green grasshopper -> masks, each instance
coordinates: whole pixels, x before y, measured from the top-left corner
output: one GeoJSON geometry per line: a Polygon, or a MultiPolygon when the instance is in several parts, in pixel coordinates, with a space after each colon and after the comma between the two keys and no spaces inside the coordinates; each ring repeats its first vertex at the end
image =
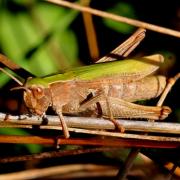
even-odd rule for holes
{"type": "MultiPolygon", "coordinates": [[[[137,58],[121,61],[117,61],[97,64],[75,68],[65,73],[43,78],[29,78],[23,86],[16,88],[17,89],[24,89],[24,100],[26,105],[30,110],[31,112],[40,116],[44,116],[49,106],[52,106],[60,119],[65,137],[68,138],[69,134],[68,129],[63,116],[63,112],[69,114],[82,112],[88,110],[97,111],[97,107],[96,104],[99,103],[102,111],[102,115],[108,117],[114,122],[114,118],[124,117],[125,118],[138,118],[163,119],[167,117],[171,110],[167,107],[155,107],[143,106],[132,103],[132,102],[143,99],[150,99],[156,97],[161,94],[166,84],[165,76],[156,76],[146,77],[155,71],[159,68],[159,64],[163,61],[163,57],[160,55],[153,55],[142,58],[137,58]],[[87,98],[89,94],[93,94],[93,97],[89,100],[87,98]]],[[[107,58],[103,58],[98,61],[103,61],[107,58]]],[[[115,50],[117,55],[118,47],[115,50]]],[[[114,60],[109,58],[108,58],[110,60],[114,60]]]]}

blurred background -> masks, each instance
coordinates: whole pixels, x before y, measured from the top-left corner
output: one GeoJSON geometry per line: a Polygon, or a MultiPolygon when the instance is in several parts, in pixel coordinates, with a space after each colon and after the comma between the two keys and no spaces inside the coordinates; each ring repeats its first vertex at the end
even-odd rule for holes
{"type": "MultiPolygon", "coordinates": [[[[99,17],[93,16],[93,22],[95,30],[93,34],[97,38],[94,46],[90,49],[88,43],[88,38],[91,38],[91,33],[87,36],[83,17],[81,12],[76,11],[36,0],[0,0],[0,52],[21,66],[35,75],[41,77],[65,71],[74,67],[81,66],[94,63],[99,58],[104,56],[128,38],[138,28],[126,24],[117,22],[99,17]]],[[[164,1],[136,0],[132,1],[128,0],[98,0],[81,0],[76,2],[101,10],[161,26],[180,31],[180,4],[179,0],[164,1]]],[[[180,47],[180,39],[175,37],[147,30],[146,37],[141,43],[130,55],[130,57],[137,56],[141,56],[159,53],[163,54],[165,58],[165,62],[160,69],[159,73],[169,77],[173,76],[179,71],[180,47]]],[[[22,163],[8,164],[1,166],[1,173],[9,172],[36,167],[41,167],[59,164],[66,164],[74,162],[96,162],[96,157],[98,157],[98,163],[118,164],[124,160],[129,150],[127,149],[121,153],[117,152],[115,157],[102,153],[91,155],[78,156],[71,158],[62,158],[60,162],[56,159],[30,163],[22,163]]],[[[13,114],[28,113],[22,104],[19,109],[18,102],[22,102],[22,93],[14,91],[11,93],[10,88],[18,85],[11,80],[4,74],[0,72],[0,108],[2,112],[13,114]]],[[[1,153],[1,157],[31,153],[35,153],[52,150],[54,147],[46,147],[38,145],[22,145],[0,144],[1,153]]],[[[180,122],[180,106],[178,94],[180,91],[179,82],[173,87],[164,104],[170,106],[173,112],[166,121],[180,122]]],[[[0,134],[18,134],[22,135],[33,134],[44,134],[48,132],[44,131],[36,132],[38,131],[20,129],[0,128],[0,134]]],[[[174,151],[163,151],[165,156],[169,158],[168,160],[164,159],[163,163],[170,160],[176,161],[180,155],[174,151]]],[[[158,99],[147,102],[154,105],[158,99]]],[[[143,151],[149,153],[152,158],[156,159],[152,152],[143,151]]],[[[90,21],[86,20],[86,28],[88,28],[90,21]]],[[[58,132],[49,132],[57,136],[58,132]]],[[[71,148],[71,146],[61,147],[66,149],[71,148]]]]}

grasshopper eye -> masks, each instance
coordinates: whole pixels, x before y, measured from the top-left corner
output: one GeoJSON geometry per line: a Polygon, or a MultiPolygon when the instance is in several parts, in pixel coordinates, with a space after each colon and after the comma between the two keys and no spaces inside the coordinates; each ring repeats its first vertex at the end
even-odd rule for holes
{"type": "Polygon", "coordinates": [[[38,93],[42,93],[42,89],[39,87],[38,86],[37,91],[38,93]]]}
{"type": "Polygon", "coordinates": [[[34,97],[36,97],[38,99],[42,98],[44,95],[44,90],[40,87],[35,87],[37,88],[33,88],[32,90],[34,97]]]}

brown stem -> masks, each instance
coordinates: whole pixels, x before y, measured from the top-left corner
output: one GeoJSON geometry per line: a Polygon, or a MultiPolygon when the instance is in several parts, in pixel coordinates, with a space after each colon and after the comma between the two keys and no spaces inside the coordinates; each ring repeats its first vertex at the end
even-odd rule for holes
{"type": "MultiPolygon", "coordinates": [[[[32,128],[32,125],[39,125],[41,130],[42,129],[61,129],[60,124],[58,116],[55,116],[47,115],[48,123],[48,125],[40,125],[43,123],[40,121],[38,116],[32,116],[30,117],[26,115],[17,116],[9,115],[7,120],[7,115],[3,113],[0,113],[0,127],[11,127],[28,128],[32,128]]],[[[154,132],[170,134],[180,134],[180,124],[178,123],[156,122],[152,122],[133,120],[133,121],[117,119],[116,121],[124,127],[125,127],[126,131],[143,132],[154,132]]],[[[79,117],[76,117],[64,116],[66,122],[68,126],[70,131],[75,131],[79,129],[71,129],[74,128],[80,128],[86,130],[98,130],[96,129],[103,130],[114,130],[115,128],[114,124],[112,122],[102,118],[79,117]]]]}
{"type": "Polygon", "coordinates": [[[0,159],[0,163],[8,163],[13,162],[26,161],[38,159],[45,159],[50,158],[61,157],[75,155],[83,154],[87,153],[104,152],[118,150],[118,148],[106,147],[98,147],[100,148],[83,149],[67,150],[65,150],[46,152],[35,154],[21,156],[17,156],[2,158],[0,159]]]}
{"type": "Polygon", "coordinates": [[[65,139],[58,137],[59,138],[52,136],[30,136],[32,135],[27,136],[9,135],[0,135],[0,143],[4,143],[29,144],[46,144],[53,145],[57,143],[60,145],[82,145],[101,146],[121,147],[137,147],[156,148],[175,148],[179,147],[180,143],[180,142],[176,141],[172,141],[168,140],[164,141],[144,140],[140,139],[137,140],[133,139],[113,138],[105,138],[105,139],[94,137],[96,138],[73,138],[65,139]]]}
{"type": "Polygon", "coordinates": [[[26,70],[22,68],[18,65],[12,61],[2,54],[0,54],[0,65],[2,65],[8,68],[21,77],[23,77],[25,79],[29,77],[34,77],[34,75],[26,70]]]}
{"type": "MultiPolygon", "coordinates": [[[[92,18],[92,14],[86,12],[82,12],[83,19],[86,35],[89,48],[90,55],[92,60],[94,61],[99,58],[99,52],[97,40],[96,33],[92,18]]],[[[88,7],[90,3],[90,0],[81,0],[81,4],[82,4],[88,7]]]]}
{"type": "Polygon", "coordinates": [[[99,16],[106,18],[108,18],[119,22],[123,22],[137,27],[141,27],[147,29],[161,33],[166,34],[177,37],[180,37],[180,32],[170,29],[166,28],[151,24],[137,20],[132,19],[109,13],[95,9],[88,7],[84,7],[80,5],[73,3],[61,0],[45,0],[45,1],[56,4],[57,5],[64,6],[69,8],[74,9],[81,11],[86,12],[99,16]]]}
{"type": "MultiPolygon", "coordinates": [[[[116,137],[121,138],[129,139],[140,140],[138,139],[144,140],[161,141],[163,141],[180,142],[180,141],[179,137],[175,137],[159,136],[151,135],[145,136],[148,134],[143,135],[139,134],[121,133],[117,132],[112,132],[97,130],[80,129],[76,128],[68,128],[69,131],[81,134],[88,134],[102,136],[116,137]]],[[[47,129],[58,130],[62,130],[62,128],[57,126],[40,126],[40,129],[47,129]]],[[[21,126],[5,126],[8,127],[25,128],[31,128],[32,130],[32,126],[28,126],[28,127],[25,125],[26,126],[19,125],[21,126]]]]}
{"type": "Polygon", "coordinates": [[[125,162],[121,168],[120,169],[118,173],[116,178],[119,180],[121,180],[125,179],[126,176],[128,171],[129,171],[133,164],[134,160],[137,156],[140,150],[140,148],[132,148],[129,154],[128,155],[128,156],[125,162]]]}

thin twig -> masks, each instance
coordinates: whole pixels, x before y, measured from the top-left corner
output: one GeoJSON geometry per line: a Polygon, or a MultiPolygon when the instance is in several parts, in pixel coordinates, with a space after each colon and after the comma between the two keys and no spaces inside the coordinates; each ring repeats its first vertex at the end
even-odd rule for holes
{"type": "Polygon", "coordinates": [[[2,54],[0,54],[0,63],[1,63],[7,67],[12,70],[16,70],[22,68],[20,66],[10,60],[5,56],[2,54]]]}
{"type": "Polygon", "coordinates": [[[21,86],[24,84],[19,80],[16,78],[11,74],[7,71],[0,67],[0,71],[1,71],[12,79],[16,82],[18,83],[16,84],[19,84],[21,86]]]}
{"type": "MultiPolygon", "coordinates": [[[[122,120],[120,119],[116,121],[125,127],[126,131],[149,132],[167,133],[170,134],[180,134],[180,124],[178,123],[157,122],[140,121],[136,120],[122,120]]],[[[112,122],[102,118],[81,117],[78,117],[64,116],[66,122],[69,128],[78,128],[90,130],[96,129],[103,130],[114,130],[115,128],[113,123],[112,122]]],[[[0,127],[6,127],[18,125],[30,125],[29,127],[27,126],[23,128],[28,128],[32,125],[43,125],[43,123],[39,118],[38,116],[34,116],[34,115],[30,117],[26,115],[25,115],[18,116],[8,115],[8,119],[6,114],[2,113],[0,113],[0,127]]],[[[47,126],[42,126],[39,128],[54,129],[58,129],[60,128],[60,124],[58,116],[55,116],[47,115],[48,123],[47,121],[47,126]],[[50,127],[53,126],[55,127],[50,127]]]]}
{"type": "Polygon", "coordinates": [[[5,55],[1,54],[0,55],[0,65],[2,65],[8,68],[14,72],[16,74],[21,77],[25,78],[25,79],[29,77],[34,77],[34,75],[21,67],[15,63],[7,57],[5,55]]]}
{"type": "Polygon", "coordinates": [[[83,149],[63,150],[46,152],[35,154],[20,156],[7,157],[3,158],[0,159],[0,163],[9,163],[22,161],[26,161],[38,159],[45,159],[49,158],[62,157],[74,155],[84,154],[88,153],[103,152],[108,152],[118,150],[118,148],[106,147],[100,147],[98,148],[83,149]]]}
{"type": "MultiPolygon", "coordinates": [[[[79,128],[68,128],[69,131],[82,134],[88,134],[102,136],[116,137],[120,138],[131,139],[139,140],[137,139],[146,140],[161,141],[165,142],[166,141],[176,142],[180,142],[180,141],[179,137],[173,137],[161,136],[153,135],[149,136],[138,134],[121,133],[117,132],[110,132],[98,130],[79,129],[77,129],[79,128]]],[[[58,130],[62,130],[62,127],[54,126],[40,126],[39,129],[49,129],[58,130]]],[[[29,126],[25,125],[24,128],[32,128],[32,126],[29,126]]],[[[15,127],[13,126],[6,126],[9,127],[15,127]]],[[[23,126],[18,127],[21,128],[23,128],[23,126]]],[[[2,140],[3,142],[5,141],[3,140],[2,140]]],[[[1,139],[0,141],[1,143],[1,139]]]]}
{"type": "Polygon", "coordinates": [[[173,176],[175,171],[178,166],[177,164],[174,164],[171,170],[170,169],[169,177],[168,175],[167,180],[173,180],[173,176]]]}
{"type": "Polygon", "coordinates": [[[121,168],[120,169],[117,175],[117,179],[120,180],[124,180],[126,176],[133,164],[134,163],[132,163],[137,156],[139,152],[139,149],[141,148],[132,148],[129,154],[128,155],[128,156],[125,162],[121,168]]]}
{"type": "MultiPolygon", "coordinates": [[[[180,166],[175,166],[177,165],[171,162],[166,162],[166,164],[164,166],[166,169],[170,171],[172,175],[177,175],[175,176],[180,177],[180,166]]],[[[171,177],[171,175],[168,176],[171,177]]]]}
{"type": "MultiPolygon", "coordinates": [[[[143,134],[144,135],[138,134],[123,133],[115,132],[111,132],[99,130],[80,129],[78,129],[80,128],[68,128],[69,131],[82,134],[88,134],[102,136],[116,137],[123,138],[133,139],[138,140],[138,139],[145,140],[161,141],[165,141],[180,142],[180,139],[177,137],[175,137],[159,136],[155,135],[147,136],[143,134]]],[[[45,125],[44,127],[43,125],[38,128],[40,129],[47,129],[58,130],[62,130],[62,127],[56,126],[49,126],[45,125]]],[[[34,128],[30,125],[22,125],[18,126],[17,126],[10,125],[5,127],[9,127],[24,128],[30,128],[30,129],[34,128]]]]}
{"type": "Polygon", "coordinates": [[[180,32],[178,31],[173,30],[168,28],[166,28],[151,24],[137,20],[132,19],[125,17],[124,17],[117,15],[102,11],[88,7],[84,7],[80,5],[73,3],[61,0],[45,0],[45,1],[56,4],[57,5],[64,6],[69,8],[74,9],[81,11],[86,12],[102,17],[111,19],[115,21],[122,22],[138,27],[140,27],[151,30],[157,32],[161,33],[166,34],[177,37],[180,37],[180,32]]]}
{"type": "Polygon", "coordinates": [[[172,87],[180,77],[180,73],[176,73],[178,74],[174,76],[176,77],[170,78],[168,79],[168,83],[161,96],[157,104],[157,106],[162,106],[163,103],[165,99],[172,87]]]}

